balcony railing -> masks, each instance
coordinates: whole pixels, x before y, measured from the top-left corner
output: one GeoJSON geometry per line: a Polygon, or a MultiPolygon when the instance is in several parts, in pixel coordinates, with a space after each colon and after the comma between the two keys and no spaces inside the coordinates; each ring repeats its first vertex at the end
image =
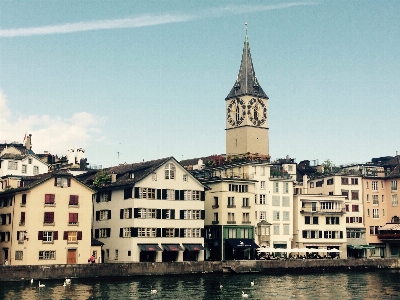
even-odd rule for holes
{"type": "Polygon", "coordinates": [[[236,205],[227,205],[227,208],[236,208],[236,205]]]}
{"type": "Polygon", "coordinates": [[[325,209],[315,208],[317,209],[309,208],[303,208],[299,211],[302,213],[321,213],[325,214],[326,213],[346,213],[345,208],[341,208],[325,209]]]}
{"type": "Polygon", "coordinates": [[[400,232],[399,234],[393,233],[388,233],[384,234],[379,234],[377,235],[380,240],[400,240],[400,232]]]}
{"type": "Polygon", "coordinates": [[[236,224],[236,221],[227,221],[227,224],[236,224]]]}

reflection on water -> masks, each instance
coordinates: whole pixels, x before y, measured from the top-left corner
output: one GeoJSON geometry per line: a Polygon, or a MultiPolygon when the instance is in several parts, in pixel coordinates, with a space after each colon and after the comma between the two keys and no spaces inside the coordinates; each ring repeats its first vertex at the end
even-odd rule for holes
{"type": "Polygon", "coordinates": [[[288,274],[206,274],[174,276],[152,276],[119,278],[73,279],[70,286],[63,287],[63,280],[41,280],[46,286],[40,289],[36,280],[31,286],[30,281],[10,282],[0,282],[0,299],[16,299],[21,300],[30,299],[192,299],[241,299],[242,291],[249,295],[249,299],[370,299],[399,299],[400,291],[399,270],[373,270],[366,272],[348,270],[348,272],[332,272],[300,274],[296,273],[288,274]],[[156,289],[157,294],[150,294],[151,288],[156,289]],[[254,287],[249,283],[254,280],[254,287]],[[220,290],[220,283],[224,286],[220,290]]]}

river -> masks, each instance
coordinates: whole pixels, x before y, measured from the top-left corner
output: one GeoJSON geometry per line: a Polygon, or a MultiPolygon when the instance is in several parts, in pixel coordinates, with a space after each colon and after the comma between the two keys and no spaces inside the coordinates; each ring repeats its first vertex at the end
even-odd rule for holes
{"type": "Polygon", "coordinates": [[[31,285],[30,280],[22,280],[18,282],[0,282],[0,299],[16,299],[20,300],[47,299],[174,299],[242,299],[242,292],[248,295],[248,299],[272,299],[276,300],[301,299],[400,299],[400,270],[386,270],[379,270],[336,272],[273,274],[262,274],[258,273],[246,274],[209,274],[162,276],[153,276],[114,278],[72,279],[71,284],[63,287],[63,280],[40,280],[46,286],[39,289],[37,279],[31,285]],[[157,290],[156,294],[151,294],[151,288],[157,290]],[[250,284],[254,280],[254,287],[250,284]]]}

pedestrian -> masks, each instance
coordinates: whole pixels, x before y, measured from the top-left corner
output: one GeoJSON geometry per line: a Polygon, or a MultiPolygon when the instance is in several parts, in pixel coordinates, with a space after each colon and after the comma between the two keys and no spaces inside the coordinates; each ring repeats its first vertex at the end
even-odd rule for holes
{"type": "Polygon", "coordinates": [[[8,260],[6,258],[4,264],[5,265],[7,266],[8,264],[8,260]]]}
{"type": "Polygon", "coordinates": [[[95,258],[93,254],[90,258],[90,262],[93,263],[95,263],[95,258]]]}

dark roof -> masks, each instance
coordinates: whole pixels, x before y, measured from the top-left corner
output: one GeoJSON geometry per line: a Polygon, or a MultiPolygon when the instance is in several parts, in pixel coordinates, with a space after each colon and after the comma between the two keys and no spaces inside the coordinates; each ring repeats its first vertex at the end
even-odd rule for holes
{"type": "Polygon", "coordinates": [[[252,61],[248,39],[247,33],[246,33],[243,51],[241,63],[238,76],[235,83],[230,92],[226,98],[226,100],[232,98],[243,95],[249,95],[268,99],[268,97],[263,90],[260,85],[256,77],[252,61]]]}
{"type": "Polygon", "coordinates": [[[146,177],[168,161],[172,159],[179,164],[173,157],[169,157],[161,159],[143,162],[130,164],[121,164],[117,166],[112,167],[100,170],[91,170],[83,174],[75,176],[77,179],[90,186],[92,186],[97,173],[103,171],[108,174],[116,174],[116,181],[112,183],[111,182],[107,183],[101,188],[97,187],[97,189],[106,189],[119,186],[130,186],[146,177]],[[134,179],[129,175],[134,172],[134,179]]]}
{"type": "Polygon", "coordinates": [[[91,239],[91,246],[103,246],[104,244],[104,243],[96,239],[92,238],[91,239]]]}
{"type": "Polygon", "coordinates": [[[24,154],[7,153],[6,153],[1,156],[0,155],[0,159],[6,159],[21,160],[28,156],[24,154]]]}

